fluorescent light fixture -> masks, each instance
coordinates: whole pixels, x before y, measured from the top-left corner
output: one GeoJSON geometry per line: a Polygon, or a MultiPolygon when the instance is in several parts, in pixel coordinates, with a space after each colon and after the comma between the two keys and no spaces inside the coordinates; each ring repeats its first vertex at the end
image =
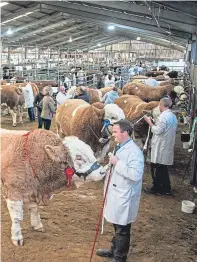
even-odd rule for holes
{"type": "Polygon", "coordinates": [[[110,30],[114,30],[115,28],[115,26],[113,25],[109,25],[108,28],[110,30]]]}
{"type": "Polygon", "coordinates": [[[25,13],[25,14],[17,16],[2,23],[3,24],[5,24],[11,21],[16,20],[20,18],[28,15],[36,11],[37,10],[34,11],[25,13]]]}
{"type": "Polygon", "coordinates": [[[68,42],[72,42],[72,38],[70,37],[68,41],[68,42]]]}
{"type": "Polygon", "coordinates": [[[136,40],[139,41],[142,39],[139,37],[137,37],[136,40]]]}
{"type": "Polygon", "coordinates": [[[7,34],[8,35],[12,35],[12,33],[11,29],[8,29],[7,34]]]}
{"type": "Polygon", "coordinates": [[[10,3],[6,2],[1,2],[0,5],[0,7],[2,7],[10,3]]]}
{"type": "Polygon", "coordinates": [[[99,47],[102,45],[99,43],[96,45],[99,47]]]}

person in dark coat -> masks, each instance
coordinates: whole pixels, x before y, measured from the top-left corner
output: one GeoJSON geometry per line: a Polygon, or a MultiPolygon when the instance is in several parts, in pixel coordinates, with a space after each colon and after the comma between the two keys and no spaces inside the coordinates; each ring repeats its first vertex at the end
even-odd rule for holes
{"type": "Polygon", "coordinates": [[[80,88],[80,94],[75,95],[74,98],[75,99],[81,99],[88,103],[89,103],[89,97],[86,91],[85,92],[85,88],[81,87],[80,88]]]}
{"type": "Polygon", "coordinates": [[[41,115],[42,109],[43,108],[39,105],[43,98],[44,97],[43,92],[43,88],[39,90],[39,92],[36,96],[34,100],[34,107],[38,108],[37,109],[38,128],[42,128],[42,123],[43,125],[41,115]]]}
{"type": "Polygon", "coordinates": [[[104,80],[104,76],[100,76],[100,78],[97,84],[97,89],[100,89],[105,87],[104,80]]]}

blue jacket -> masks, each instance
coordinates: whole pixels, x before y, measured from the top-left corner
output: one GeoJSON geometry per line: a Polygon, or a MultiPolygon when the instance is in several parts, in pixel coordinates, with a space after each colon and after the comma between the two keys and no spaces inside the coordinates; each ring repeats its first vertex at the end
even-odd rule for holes
{"type": "Polygon", "coordinates": [[[115,99],[119,97],[118,92],[112,90],[112,91],[109,92],[105,94],[102,100],[102,103],[103,101],[105,105],[108,104],[114,103],[115,99]]]}
{"type": "Polygon", "coordinates": [[[149,78],[145,80],[145,84],[152,87],[157,87],[159,83],[158,82],[157,80],[150,78],[149,78]]]}

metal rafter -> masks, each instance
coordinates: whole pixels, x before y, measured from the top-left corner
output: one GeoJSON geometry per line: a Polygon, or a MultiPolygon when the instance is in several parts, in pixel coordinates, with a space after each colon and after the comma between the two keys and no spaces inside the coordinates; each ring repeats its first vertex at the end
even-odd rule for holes
{"type": "MultiPolygon", "coordinates": [[[[15,33],[25,29],[39,24],[46,21],[50,20],[59,16],[63,13],[60,12],[55,12],[55,13],[51,15],[47,15],[40,19],[38,19],[35,21],[28,23],[24,23],[24,25],[17,27],[12,29],[12,33],[15,33]]],[[[6,31],[2,33],[1,36],[2,37],[7,36],[7,31],[6,31]]]]}
{"type": "Polygon", "coordinates": [[[150,36],[155,38],[158,39],[165,40],[170,38],[172,40],[185,46],[185,45],[188,41],[189,40],[185,39],[173,36],[174,37],[168,37],[159,33],[155,32],[153,32],[146,30],[135,28],[116,24],[116,32],[119,31],[126,34],[133,34],[133,35],[146,37],[146,36],[150,37],[150,36]]]}
{"type": "Polygon", "coordinates": [[[51,33],[42,37],[39,38],[39,36],[37,39],[33,40],[31,40],[31,43],[35,43],[42,44],[42,42],[42,41],[48,39],[46,38],[51,38],[55,36],[58,36],[64,33],[74,30],[81,28],[81,27],[86,25],[86,23],[85,22],[80,24],[74,25],[75,23],[74,21],[74,24],[68,25],[72,27],[69,27],[67,28],[54,33],[51,33]],[[40,41],[41,43],[39,43],[40,41]]]}
{"type": "Polygon", "coordinates": [[[37,11],[35,10],[39,11],[40,9],[40,4],[37,4],[30,7],[26,8],[25,8],[21,10],[21,8],[18,12],[18,10],[12,14],[11,15],[3,16],[1,20],[1,24],[6,22],[12,19],[13,19],[18,16],[23,15],[28,12],[37,11]]]}
{"type": "MultiPolygon", "coordinates": [[[[92,6],[102,8],[106,8],[110,10],[122,13],[131,14],[141,16],[145,16],[151,18],[150,14],[147,9],[147,7],[142,5],[138,5],[137,3],[117,1],[86,1],[80,2],[81,4],[85,3],[92,6]]],[[[156,16],[159,17],[159,20],[162,21],[169,23],[173,23],[179,27],[182,25],[184,20],[184,25],[193,26],[197,25],[196,24],[196,19],[192,17],[189,16],[185,17],[185,14],[178,13],[174,11],[168,10],[160,7],[162,6],[155,5],[154,6],[152,2],[148,2],[153,11],[156,16]]]]}
{"type": "Polygon", "coordinates": [[[71,19],[59,21],[60,22],[49,24],[48,26],[39,28],[40,29],[33,30],[28,33],[20,35],[18,37],[14,36],[16,37],[13,36],[12,38],[9,39],[11,40],[18,41],[21,37],[23,38],[34,35],[43,31],[51,30],[51,28],[59,27],[61,25],[68,24],[66,23],[73,22],[74,20],[72,17],[71,19]]]}
{"type": "Polygon", "coordinates": [[[103,46],[106,46],[110,44],[111,43],[121,42],[123,41],[119,38],[113,38],[115,39],[111,38],[113,39],[107,39],[107,40],[102,42],[102,44],[101,42],[99,47],[96,43],[96,45],[88,44],[90,45],[84,45],[78,46],[77,50],[78,49],[87,50],[91,50],[94,46],[94,49],[97,49],[103,46]]]}
{"type": "MultiPolygon", "coordinates": [[[[87,5],[85,6],[81,4],[76,4],[65,2],[56,2],[52,1],[48,2],[44,1],[43,3],[45,3],[45,8],[50,8],[57,11],[61,10],[64,12],[74,15],[79,16],[86,17],[86,19],[92,19],[105,22],[134,27],[137,28],[145,29],[150,31],[157,32],[161,33],[165,35],[161,29],[156,27],[154,21],[149,19],[146,19],[146,15],[144,18],[140,18],[135,16],[131,16],[123,13],[113,12],[96,8],[88,7],[87,5]]],[[[188,38],[190,34],[186,32],[182,32],[182,30],[177,30],[171,29],[171,33],[176,36],[184,38],[188,38]]],[[[162,23],[161,25],[162,29],[166,29],[166,35],[168,35],[169,30],[168,32],[169,27],[166,24],[162,23]]]]}
{"type": "MultiPolygon", "coordinates": [[[[100,43],[107,40],[111,40],[112,38],[108,36],[104,37],[103,38],[101,34],[100,36],[97,37],[92,39],[92,43],[98,42],[99,43],[100,43]]],[[[72,49],[74,48],[75,49],[82,46],[88,46],[90,44],[89,39],[87,42],[83,42],[74,44],[72,44],[72,47],[69,48],[72,49]]]]}
{"type": "MultiPolygon", "coordinates": [[[[94,32],[96,31],[93,32],[82,36],[72,39],[72,42],[75,41],[85,38],[92,37],[90,36],[98,35],[98,32],[94,32]]],[[[51,47],[60,46],[64,44],[69,44],[68,40],[54,45],[48,46],[51,47]]]]}
{"type": "MultiPolygon", "coordinates": [[[[196,1],[188,1],[184,3],[181,0],[179,4],[177,4],[178,0],[177,2],[167,1],[156,1],[152,3],[154,3],[158,5],[166,7],[170,10],[177,11],[185,15],[192,17],[197,18],[197,12],[196,14],[197,5],[196,1]]],[[[182,20],[185,21],[185,19],[182,20]]]]}
{"type": "Polygon", "coordinates": [[[87,30],[81,30],[83,31],[79,31],[72,33],[71,33],[68,35],[58,38],[56,38],[50,41],[44,42],[46,43],[38,44],[39,47],[43,46],[47,46],[45,45],[49,46],[54,44],[58,42],[64,41],[66,39],[68,40],[69,38],[75,36],[73,37],[78,36],[79,36],[84,33],[87,33],[87,30]]]}
{"type": "MultiPolygon", "coordinates": [[[[177,50],[184,53],[185,47],[182,46],[175,43],[170,42],[169,40],[159,39],[151,35],[147,35],[145,36],[141,36],[141,40],[139,41],[145,42],[147,41],[153,44],[165,46],[165,47],[177,50]]],[[[128,33],[126,34],[123,32],[119,30],[118,32],[117,30],[117,35],[120,37],[125,37],[125,36],[130,40],[136,39],[136,35],[132,33],[128,33]]]]}
{"type": "MultiPolygon", "coordinates": [[[[133,37],[137,38],[135,37],[140,37],[144,39],[151,39],[157,41],[161,42],[160,43],[160,44],[164,43],[165,44],[168,40],[168,42],[171,41],[171,38],[169,39],[161,37],[159,38],[160,37],[153,35],[155,34],[150,34],[134,31],[128,31],[130,30],[123,32],[125,31],[118,29],[120,30],[116,30],[119,35],[125,36],[125,34],[128,36],[133,38],[133,37]]],[[[182,40],[174,38],[173,41],[175,43],[179,45],[185,46],[187,42],[187,40],[184,41],[181,39],[182,40]]]]}
{"type": "Polygon", "coordinates": [[[87,49],[88,48],[84,48],[83,51],[87,51],[97,49],[104,46],[105,46],[118,43],[124,41],[128,39],[124,38],[116,38],[118,39],[113,39],[106,42],[102,43],[100,47],[99,47],[96,45],[97,46],[92,46],[87,49]]]}

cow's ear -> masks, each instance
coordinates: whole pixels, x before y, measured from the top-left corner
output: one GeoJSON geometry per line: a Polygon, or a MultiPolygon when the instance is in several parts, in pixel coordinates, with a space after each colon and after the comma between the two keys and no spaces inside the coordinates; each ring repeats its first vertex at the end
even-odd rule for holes
{"type": "Polygon", "coordinates": [[[94,112],[95,112],[98,117],[98,119],[103,119],[104,117],[104,113],[105,113],[104,109],[99,109],[93,106],[94,107],[92,107],[94,112]]]}
{"type": "Polygon", "coordinates": [[[57,162],[59,163],[61,162],[61,158],[60,155],[61,157],[60,147],[58,146],[54,146],[46,145],[44,148],[48,156],[53,162],[57,162]]]}

